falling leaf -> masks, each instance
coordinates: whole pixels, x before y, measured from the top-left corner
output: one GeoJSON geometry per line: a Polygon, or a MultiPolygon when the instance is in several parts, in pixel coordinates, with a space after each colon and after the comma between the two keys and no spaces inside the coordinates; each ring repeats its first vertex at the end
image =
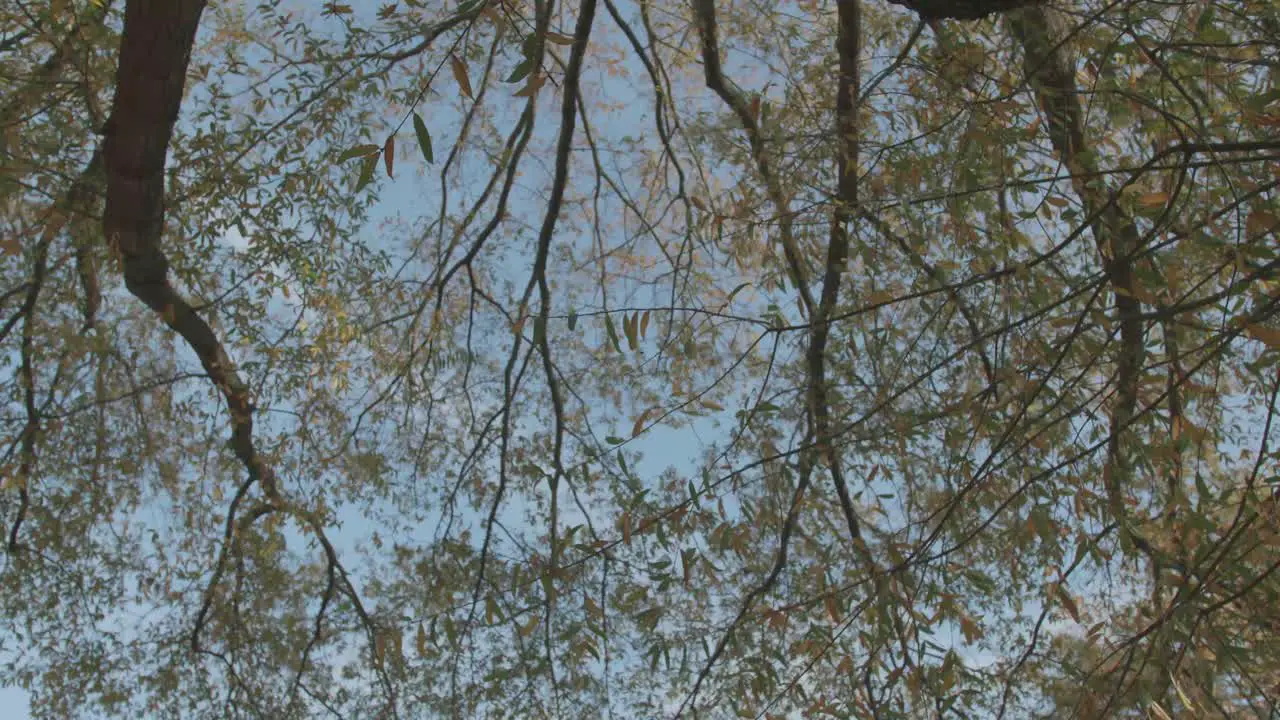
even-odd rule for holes
{"type": "Polygon", "coordinates": [[[451,55],[450,58],[452,71],[462,93],[469,99],[473,98],[472,89],[465,64],[455,55],[451,55]]]}
{"type": "Polygon", "coordinates": [[[393,177],[394,154],[395,148],[395,135],[389,135],[386,140],[383,147],[382,152],[385,165],[385,169],[388,177],[393,177]]]}

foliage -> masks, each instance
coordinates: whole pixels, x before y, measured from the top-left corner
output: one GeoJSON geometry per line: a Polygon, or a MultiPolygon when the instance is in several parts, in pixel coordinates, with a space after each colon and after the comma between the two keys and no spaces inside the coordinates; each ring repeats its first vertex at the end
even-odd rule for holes
{"type": "Polygon", "coordinates": [[[198,0],[0,0],[0,391],[5,399],[0,466],[0,664],[42,717],[1112,717],[1267,717],[1280,711],[1280,474],[1275,417],[1280,381],[1280,8],[1258,0],[968,2],[949,19],[924,0],[767,3],[467,0],[459,4],[215,3],[198,0]]]}

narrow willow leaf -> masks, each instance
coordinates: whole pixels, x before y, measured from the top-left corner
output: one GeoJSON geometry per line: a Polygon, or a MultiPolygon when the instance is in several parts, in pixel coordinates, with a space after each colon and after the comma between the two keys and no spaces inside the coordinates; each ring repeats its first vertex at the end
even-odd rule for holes
{"type": "Polygon", "coordinates": [[[434,162],[431,138],[428,130],[420,115],[414,113],[414,127],[419,145],[425,160],[429,164],[434,162]]]}
{"type": "Polygon", "coordinates": [[[450,58],[452,71],[462,93],[469,99],[473,98],[472,87],[467,72],[465,64],[455,55],[451,55],[450,58]]]}
{"type": "Polygon", "coordinates": [[[372,154],[365,157],[359,178],[355,190],[357,193],[372,181],[379,159],[377,154],[372,154]]]}
{"type": "Polygon", "coordinates": [[[382,150],[382,153],[385,165],[385,169],[388,177],[393,177],[393,172],[395,145],[395,135],[390,135],[386,140],[382,150]]]}
{"type": "Polygon", "coordinates": [[[340,154],[337,160],[338,163],[343,163],[351,159],[359,157],[365,157],[378,152],[381,148],[379,146],[371,144],[361,144],[350,148],[340,154]]]}

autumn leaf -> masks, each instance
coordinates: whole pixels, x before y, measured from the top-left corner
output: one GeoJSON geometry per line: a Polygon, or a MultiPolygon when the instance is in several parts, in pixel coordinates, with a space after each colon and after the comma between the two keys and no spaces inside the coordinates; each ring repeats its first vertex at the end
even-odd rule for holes
{"type": "Polygon", "coordinates": [[[395,139],[394,135],[387,136],[382,152],[385,165],[385,169],[388,177],[393,177],[394,154],[395,148],[395,139]]]}
{"type": "Polygon", "coordinates": [[[469,99],[473,99],[472,87],[467,73],[467,69],[464,63],[455,55],[450,55],[450,59],[452,72],[461,92],[469,99]]]}
{"type": "Polygon", "coordinates": [[[1245,331],[1248,335],[1274,349],[1280,349],[1280,330],[1275,329],[1262,324],[1250,323],[1245,326],[1245,331]]]}

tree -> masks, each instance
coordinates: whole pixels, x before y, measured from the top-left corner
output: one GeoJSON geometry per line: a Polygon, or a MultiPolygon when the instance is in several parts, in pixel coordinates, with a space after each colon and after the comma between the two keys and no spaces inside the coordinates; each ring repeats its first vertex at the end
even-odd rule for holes
{"type": "Polygon", "coordinates": [[[1277,434],[1280,188],[1280,11],[1263,2],[863,2],[777,4],[468,1],[458,4],[208,6],[201,0],[21,2],[0,2],[3,143],[0,379],[5,394],[0,601],[5,668],[41,716],[270,717],[791,717],[1268,716],[1280,692],[1277,434]]]}

